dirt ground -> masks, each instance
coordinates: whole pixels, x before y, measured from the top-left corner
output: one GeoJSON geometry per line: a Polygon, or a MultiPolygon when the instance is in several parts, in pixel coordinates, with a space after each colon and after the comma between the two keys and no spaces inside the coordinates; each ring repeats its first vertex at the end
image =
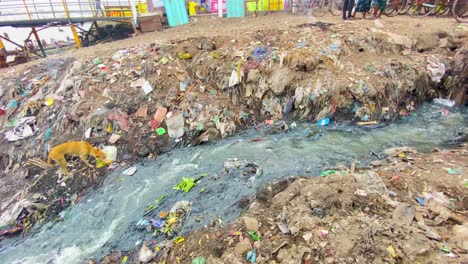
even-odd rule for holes
{"type": "MultiPolygon", "coordinates": [[[[188,38],[226,36],[232,39],[247,35],[253,35],[257,30],[280,29],[286,29],[291,26],[319,21],[336,24],[350,34],[354,34],[366,28],[374,27],[375,22],[371,20],[365,20],[359,19],[352,21],[342,21],[339,16],[333,16],[329,14],[320,18],[314,18],[303,16],[297,16],[281,13],[265,15],[256,17],[221,19],[217,17],[200,17],[194,18],[188,25],[171,28],[166,29],[160,32],[150,32],[137,35],[131,38],[97,45],[89,47],[66,52],[65,54],[55,55],[51,57],[73,56],[78,58],[81,57],[95,57],[96,55],[103,56],[110,55],[120,49],[129,48],[158,41],[167,41],[184,39],[188,38]]],[[[460,24],[450,17],[430,17],[422,19],[415,19],[408,16],[398,16],[394,17],[384,17],[380,20],[386,28],[393,32],[397,32],[403,35],[410,35],[415,37],[432,39],[433,32],[450,32],[459,27],[466,29],[466,25],[460,24]]],[[[38,62],[34,61],[28,63],[19,65],[14,68],[19,72],[38,62]]],[[[0,69],[0,72],[10,70],[12,69],[0,69]]]]}
{"type": "MultiPolygon", "coordinates": [[[[46,217],[53,219],[63,209],[77,202],[91,187],[99,185],[107,171],[142,158],[154,159],[176,147],[201,144],[229,136],[238,131],[269,120],[277,121],[290,114],[292,120],[314,123],[324,117],[336,122],[347,121],[357,122],[369,120],[376,124],[384,125],[399,116],[406,116],[417,110],[418,105],[438,96],[454,100],[467,92],[459,84],[466,80],[466,41],[468,34],[466,28],[449,18],[430,18],[418,20],[407,17],[384,18],[377,23],[369,20],[341,21],[338,17],[326,16],[318,21],[314,18],[281,14],[273,14],[254,18],[233,19],[199,18],[188,25],[136,36],[132,38],[68,52],[13,67],[0,70],[0,79],[2,86],[1,109],[16,101],[0,118],[1,132],[7,132],[21,117],[36,117],[38,130],[33,137],[12,142],[2,139],[0,147],[0,163],[4,168],[0,173],[0,223],[9,222],[27,202],[34,212],[24,223],[25,230],[46,217]],[[76,175],[63,185],[57,182],[59,171],[35,166],[31,161],[44,160],[50,147],[70,140],[83,140],[89,128],[93,131],[87,140],[96,146],[109,145],[116,147],[119,154],[111,168],[88,169],[78,160],[70,162],[76,175]],[[442,83],[434,82],[426,69],[427,57],[436,56],[448,69],[442,83]],[[173,129],[168,126],[173,116],[181,118],[182,136],[169,136],[173,129]],[[146,94],[142,90],[142,85],[146,80],[155,89],[146,94]],[[114,134],[121,137],[117,142],[109,144],[109,136],[114,134]],[[41,93],[54,100],[50,106],[44,97],[34,100],[41,93]],[[166,109],[171,115],[157,117],[160,109],[166,109]],[[170,132],[160,135],[155,133],[155,128],[163,128],[170,132]],[[230,83],[241,75],[245,77],[237,84],[230,83]],[[52,135],[47,136],[48,128],[52,128],[52,135]],[[188,53],[191,58],[184,59],[184,53],[188,53]]],[[[348,214],[356,216],[354,209],[348,214]]]]}
{"type": "MultiPolygon", "coordinates": [[[[468,259],[467,190],[468,149],[466,144],[454,149],[441,151],[435,148],[431,154],[422,154],[410,148],[395,148],[384,151],[388,157],[373,162],[368,168],[341,167],[336,174],[313,178],[296,178],[273,183],[258,193],[256,199],[241,217],[224,227],[210,227],[187,234],[182,244],[158,243],[157,254],[154,259],[144,263],[293,263],[466,263],[468,259]],[[254,252],[256,257],[254,261],[245,259],[254,252]]],[[[150,248],[126,252],[130,264],[139,262],[150,248]]],[[[124,256],[119,252],[114,252],[114,258],[108,256],[99,263],[116,263],[124,256]]]]}

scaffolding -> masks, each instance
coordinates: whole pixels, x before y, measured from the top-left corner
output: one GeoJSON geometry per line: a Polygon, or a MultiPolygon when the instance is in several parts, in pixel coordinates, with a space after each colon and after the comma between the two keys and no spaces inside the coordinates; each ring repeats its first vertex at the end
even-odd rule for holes
{"type": "MultiPolygon", "coordinates": [[[[78,25],[87,22],[93,22],[93,25],[97,25],[96,21],[119,21],[132,23],[135,28],[137,14],[147,12],[146,2],[139,0],[138,1],[132,0],[0,0],[0,26],[22,27],[31,28],[31,32],[25,42],[28,42],[30,37],[34,36],[38,44],[41,54],[35,53],[44,57],[46,53],[37,33],[39,31],[46,28],[54,26],[70,26],[76,46],[80,48],[82,44],[77,31],[78,25]]],[[[28,49],[27,47],[14,42],[7,38],[0,36],[0,56],[6,56],[7,53],[2,40],[10,42],[17,46],[28,49]]]]}

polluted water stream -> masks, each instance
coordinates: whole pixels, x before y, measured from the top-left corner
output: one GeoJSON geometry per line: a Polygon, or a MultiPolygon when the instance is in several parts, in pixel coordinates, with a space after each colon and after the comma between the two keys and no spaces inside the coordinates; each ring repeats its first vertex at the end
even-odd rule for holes
{"type": "Polygon", "coordinates": [[[146,238],[150,239],[151,233],[136,229],[136,223],[143,217],[145,209],[162,195],[168,195],[159,209],[167,211],[178,201],[185,200],[193,203],[183,231],[187,232],[204,226],[215,220],[227,224],[240,214],[241,210],[237,204],[244,197],[253,198],[257,190],[272,180],[286,178],[292,176],[315,176],[328,167],[338,164],[348,165],[355,160],[360,167],[377,157],[386,148],[398,146],[413,146],[426,153],[436,147],[442,148],[448,147],[447,143],[457,137],[457,132],[466,128],[468,113],[466,108],[461,110],[441,111],[442,107],[437,105],[426,105],[415,115],[398,122],[382,128],[367,130],[361,128],[334,124],[318,129],[306,124],[298,124],[296,128],[284,133],[269,135],[262,129],[252,129],[214,144],[177,149],[168,154],[162,155],[155,161],[146,161],[135,164],[138,171],[132,176],[124,176],[122,172],[123,168],[110,173],[99,188],[96,188],[64,212],[63,221],[46,223],[24,237],[8,238],[1,242],[0,255],[1,263],[65,263],[69,264],[80,263],[86,258],[91,257],[98,259],[112,249],[129,250],[146,238]],[[248,177],[224,174],[224,163],[231,158],[257,163],[261,169],[261,175],[248,177]],[[203,174],[207,175],[188,193],[172,189],[184,177],[198,177],[203,174]]]}

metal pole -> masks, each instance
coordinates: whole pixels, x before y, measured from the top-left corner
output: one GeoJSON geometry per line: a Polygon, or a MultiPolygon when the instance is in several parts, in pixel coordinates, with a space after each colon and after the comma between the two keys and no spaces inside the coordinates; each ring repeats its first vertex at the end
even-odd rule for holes
{"type": "Polygon", "coordinates": [[[6,61],[8,54],[4,45],[1,38],[0,39],[0,49],[1,55],[5,58],[5,62],[6,61]]]}
{"type": "Polygon", "coordinates": [[[97,11],[95,11],[92,4],[91,5],[91,0],[88,0],[89,6],[90,6],[90,10],[92,13],[93,18],[95,16],[97,16],[97,11]]]}
{"type": "Polygon", "coordinates": [[[25,1],[26,0],[23,0],[23,3],[27,12],[28,16],[30,20],[32,19],[31,15],[29,11],[29,9],[25,1]]]}
{"type": "Polygon", "coordinates": [[[62,0],[62,2],[66,16],[69,19],[70,23],[70,28],[72,32],[77,48],[81,48],[82,46],[82,44],[76,31],[76,30],[75,26],[71,23],[70,13],[69,12],[65,1],[67,0],[62,0]]]}
{"type": "Polygon", "coordinates": [[[218,0],[218,15],[219,17],[223,17],[222,2],[222,0],[218,0]]]}
{"type": "Polygon", "coordinates": [[[50,5],[54,18],[56,18],[55,11],[52,4],[51,0],[49,0],[50,5]]]}
{"type": "Polygon", "coordinates": [[[32,33],[33,33],[35,37],[39,47],[44,58],[45,57],[47,56],[43,46],[36,30],[33,26],[32,28],[32,33]]]}

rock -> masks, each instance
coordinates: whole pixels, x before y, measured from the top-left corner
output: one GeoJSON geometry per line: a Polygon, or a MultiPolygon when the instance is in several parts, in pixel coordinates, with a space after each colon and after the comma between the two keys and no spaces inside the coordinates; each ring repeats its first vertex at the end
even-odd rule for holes
{"type": "Polygon", "coordinates": [[[252,250],[252,246],[248,238],[244,238],[244,240],[243,240],[236,245],[234,251],[236,255],[238,255],[242,256],[249,251],[252,250]]]}
{"type": "Polygon", "coordinates": [[[384,194],[387,193],[387,189],[385,184],[378,174],[377,173],[372,171],[368,171],[368,172],[361,174],[354,174],[356,181],[358,184],[358,189],[365,191],[367,194],[372,193],[384,194]]]}
{"type": "Polygon", "coordinates": [[[302,236],[305,241],[308,242],[309,242],[313,235],[312,232],[308,232],[306,233],[302,236]]]}
{"type": "Polygon", "coordinates": [[[416,211],[414,207],[406,203],[402,203],[397,206],[393,212],[393,216],[392,217],[396,222],[401,223],[405,225],[411,225],[412,222],[415,216],[416,211]]]}
{"type": "Polygon", "coordinates": [[[404,243],[403,248],[404,252],[409,256],[416,255],[422,255],[428,252],[431,247],[431,244],[429,240],[424,236],[420,234],[416,233],[415,233],[408,237],[410,238],[404,243]]]}
{"type": "Polygon", "coordinates": [[[144,263],[147,263],[153,259],[156,255],[156,253],[151,250],[147,245],[146,241],[145,241],[142,246],[139,252],[138,256],[138,260],[144,263]]]}
{"type": "Polygon", "coordinates": [[[381,20],[378,19],[374,21],[374,26],[379,29],[383,29],[385,27],[384,25],[381,21],[381,20]]]}
{"type": "Polygon", "coordinates": [[[166,121],[168,132],[169,137],[174,138],[179,138],[183,136],[184,134],[184,118],[182,114],[173,114],[173,115],[167,118],[166,121]]]}
{"type": "Polygon", "coordinates": [[[426,235],[428,238],[440,241],[441,239],[441,238],[436,228],[426,226],[426,235]]]}
{"type": "Polygon", "coordinates": [[[390,42],[395,44],[403,46],[408,49],[412,49],[411,48],[413,44],[413,40],[411,38],[401,35],[389,32],[387,32],[387,34],[389,37],[390,42]]]}
{"type": "Polygon", "coordinates": [[[375,160],[371,162],[370,161],[370,165],[374,166],[375,167],[382,166],[384,163],[380,160],[375,160]]]}
{"type": "Polygon", "coordinates": [[[103,264],[110,264],[119,263],[119,261],[122,256],[121,252],[119,251],[112,251],[112,252],[103,258],[100,263],[103,264]]]}
{"type": "Polygon", "coordinates": [[[277,225],[280,230],[283,234],[286,234],[290,232],[289,228],[288,228],[287,224],[286,224],[283,222],[278,222],[277,225]]]}
{"type": "Polygon", "coordinates": [[[416,153],[417,153],[417,150],[415,148],[409,147],[392,147],[394,148],[389,148],[384,150],[383,153],[388,156],[392,156],[390,157],[396,156],[399,154],[403,152],[416,153]]]}
{"type": "Polygon", "coordinates": [[[247,217],[247,216],[243,218],[243,220],[248,230],[253,230],[257,232],[258,232],[259,226],[258,220],[252,217],[247,217]]]}
{"type": "Polygon", "coordinates": [[[456,225],[452,228],[453,238],[457,243],[460,247],[467,251],[468,251],[468,224],[464,223],[466,224],[460,225],[456,225]]]}
{"type": "Polygon", "coordinates": [[[441,39],[440,40],[439,47],[442,48],[446,48],[448,45],[448,38],[443,38],[441,39]]]}

